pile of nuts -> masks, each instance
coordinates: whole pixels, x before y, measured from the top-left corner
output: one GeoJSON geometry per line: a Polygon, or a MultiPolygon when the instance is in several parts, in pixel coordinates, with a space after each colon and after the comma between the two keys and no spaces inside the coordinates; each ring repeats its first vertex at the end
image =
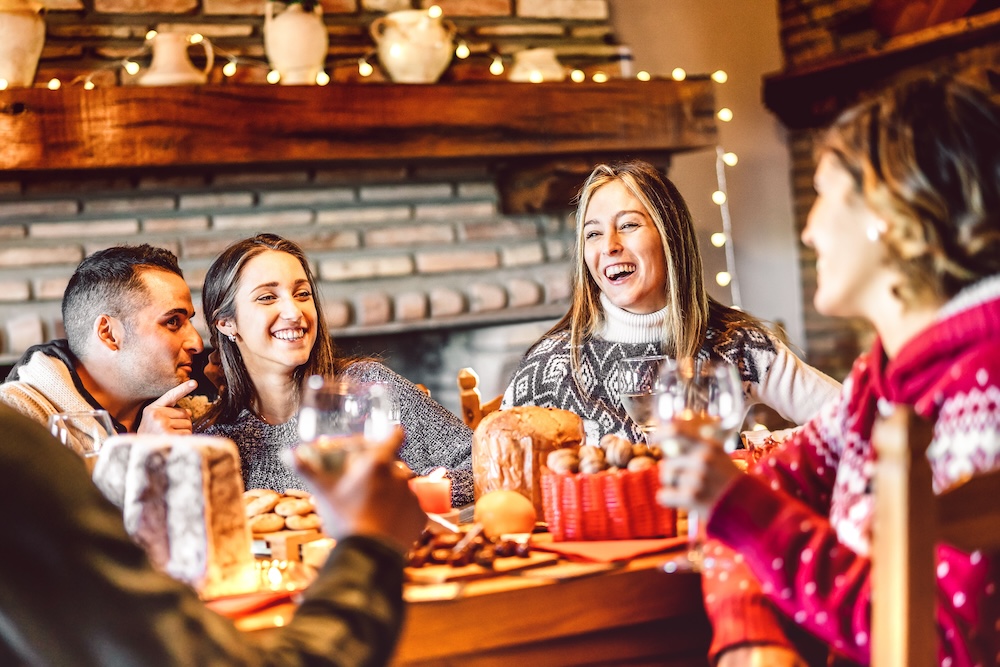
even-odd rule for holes
{"type": "Polygon", "coordinates": [[[316,530],[321,528],[321,518],[316,514],[312,496],[308,492],[295,489],[288,489],[282,494],[269,489],[251,489],[244,492],[243,497],[245,510],[249,526],[254,534],[270,533],[287,529],[292,530],[316,530]]]}
{"type": "Polygon", "coordinates": [[[587,445],[580,446],[578,452],[571,449],[558,449],[549,453],[546,462],[547,467],[554,473],[559,474],[577,473],[592,474],[607,470],[612,472],[623,468],[634,472],[653,467],[663,455],[658,446],[641,443],[634,444],[626,439],[609,433],[600,440],[599,446],[587,445]]]}
{"type": "Polygon", "coordinates": [[[460,567],[475,563],[486,568],[492,568],[496,558],[515,556],[525,558],[530,556],[530,545],[512,540],[491,540],[477,530],[471,537],[458,533],[437,533],[425,528],[420,537],[407,554],[407,566],[418,568],[426,565],[443,564],[460,567]]]}

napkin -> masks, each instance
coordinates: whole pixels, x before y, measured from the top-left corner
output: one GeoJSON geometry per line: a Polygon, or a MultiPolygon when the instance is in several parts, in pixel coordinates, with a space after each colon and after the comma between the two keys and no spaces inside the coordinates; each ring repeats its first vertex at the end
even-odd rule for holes
{"type": "Polygon", "coordinates": [[[672,537],[670,538],[626,540],[576,541],[532,543],[532,548],[557,553],[568,559],[607,563],[631,559],[644,555],[656,553],[687,546],[688,537],[672,537]]]}

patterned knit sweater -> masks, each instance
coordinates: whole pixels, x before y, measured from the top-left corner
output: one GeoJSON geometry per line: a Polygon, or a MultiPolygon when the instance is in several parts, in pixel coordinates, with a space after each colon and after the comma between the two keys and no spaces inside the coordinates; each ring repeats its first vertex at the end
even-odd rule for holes
{"type": "MultiPolygon", "coordinates": [[[[586,341],[582,347],[580,375],[575,382],[572,374],[568,331],[544,337],[531,348],[519,364],[504,395],[501,408],[524,405],[562,408],[573,412],[583,417],[588,442],[595,445],[604,434],[617,434],[635,442],[643,440],[641,432],[628,416],[619,398],[620,377],[617,363],[625,357],[660,354],[665,310],[645,315],[637,315],[615,307],[602,295],[605,323],[602,333],[586,341]]],[[[741,375],[747,407],[763,402],[791,421],[802,424],[816,414],[823,404],[836,396],[840,385],[834,380],[803,362],[775,337],[760,329],[744,328],[728,333],[710,329],[699,355],[703,358],[721,359],[737,366],[741,375]]]]}
{"type": "MultiPolygon", "coordinates": [[[[473,488],[471,464],[471,430],[456,416],[434,401],[414,385],[382,364],[371,362],[360,362],[350,365],[344,374],[360,384],[383,383],[389,387],[401,409],[401,423],[405,432],[405,439],[399,453],[400,458],[419,476],[435,467],[446,467],[452,482],[452,501],[455,508],[473,502],[473,488]]],[[[297,417],[277,426],[264,422],[249,409],[244,409],[233,423],[216,423],[204,429],[204,433],[228,437],[236,442],[240,455],[245,488],[268,488],[281,491],[287,488],[304,488],[304,483],[299,476],[282,463],[282,452],[299,442],[297,417]]]]}
{"type": "MultiPolygon", "coordinates": [[[[911,404],[920,415],[934,421],[934,438],[927,453],[938,493],[965,477],[1000,465],[1000,275],[967,287],[942,310],[938,321],[910,341],[888,362],[880,342],[857,360],[839,398],[824,407],[819,415],[727,490],[714,509],[707,526],[709,535],[725,543],[708,547],[714,566],[707,569],[703,580],[707,608],[714,624],[713,654],[740,644],[791,644],[785,633],[791,622],[819,638],[845,660],[866,664],[870,661],[869,572],[870,521],[874,504],[870,486],[875,456],[869,437],[880,403],[911,404]]],[[[997,593],[1000,554],[966,553],[941,543],[937,552],[939,655],[941,666],[961,667],[995,664],[1000,651],[1000,597],[997,593]]]]}

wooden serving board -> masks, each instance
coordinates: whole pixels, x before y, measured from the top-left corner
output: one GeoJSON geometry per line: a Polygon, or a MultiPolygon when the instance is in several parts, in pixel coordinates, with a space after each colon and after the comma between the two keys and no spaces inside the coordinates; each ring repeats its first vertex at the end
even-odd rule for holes
{"type": "Polygon", "coordinates": [[[418,568],[410,567],[404,568],[407,580],[414,583],[435,584],[497,576],[517,571],[556,564],[559,558],[557,554],[546,552],[532,551],[527,558],[515,557],[496,558],[492,568],[488,568],[475,564],[458,567],[447,565],[428,565],[418,568]]]}
{"type": "Polygon", "coordinates": [[[300,548],[303,544],[324,538],[324,534],[318,530],[285,530],[269,533],[253,534],[254,541],[263,541],[270,550],[270,558],[279,560],[298,561],[302,560],[300,548]]]}

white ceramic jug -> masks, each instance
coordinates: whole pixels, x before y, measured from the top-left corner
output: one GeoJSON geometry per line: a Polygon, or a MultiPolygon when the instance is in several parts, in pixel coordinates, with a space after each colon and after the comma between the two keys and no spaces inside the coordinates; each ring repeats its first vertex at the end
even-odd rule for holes
{"type": "Polygon", "coordinates": [[[377,19],[372,23],[370,31],[377,44],[379,60],[393,81],[399,83],[435,83],[450,63],[453,52],[454,24],[439,17],[431,17],[426,10],[400,10],[377,19]]]}
{"type": "Polygon", "coordinates": [[[145,86],[165,86],[202,84],[206,83],[208,74],[214,63],[214,52],[208,39],[203,38],[198,43],[205,49],[206,61],[204,69],[200,70],[193,65],[188,55],[187,48],[191,43],[189,34],[178,32],[159,32],[152,38],[153,57],[149,68],[138,77],[138,84],[145,86]]]}
{"type": "Polygon", "coordinates": [[[513,53],[514,64],[508,76],[509,81],[522,82],[561,81],[565,79],[565,70],[558,60],[554,48],[532,48],[513,53]]]}
{"type": "Polygon", "coordinates": [[[33,85],[38,62],[45,41],[45,24],[39,12],[44,8],[41,3],[30,0],[0,0],[0,80],[6,81],[6,86],[15,87],[29,87],[33,85]]]}
{"type": "Polygon", "coordinates": [[[327,55],[329,38],[322,16],[322,6],[317,2],[311,11],[306,11],[300,3],[288,4],[267,1],[265,8],[264,42],[265,53],[272,68],[278,71],[281,85],[315,85],[317,76],[324,68],[327,55]],[[275,5],[285,6],[285,10],[275,15],[275,5]]]}

